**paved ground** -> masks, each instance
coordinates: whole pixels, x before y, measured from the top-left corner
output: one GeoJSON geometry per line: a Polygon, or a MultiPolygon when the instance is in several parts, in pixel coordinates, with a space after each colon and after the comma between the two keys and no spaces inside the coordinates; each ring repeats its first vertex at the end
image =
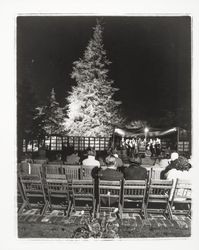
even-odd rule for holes
{"type": "MultiPolygon", "coordinates": [[[[134,238],[147,237],[151,238],[158,237],[189,237],[191,233],[191,220],[183,215],[175,216],[173,220],[169,220],[162,215],[149,214],[148,220],[142,220],[139,214],[131,213],[127,213],[123,215],[122,221],[118,219],[113,213],[111,218],[116,221],[119,226],[118,229],[118,238],[134,238]]],[[[81,226],[86,215],[82,215],[80,212],[72,213],[70,218],[66,218],[61,211],[55,210],[49,212],[44,216],[40,216],[39,210],[35,209],[24,211],[23,215],[18,215],[18,237],[21,238],[72,238],[75,230],[81,226]]]]}

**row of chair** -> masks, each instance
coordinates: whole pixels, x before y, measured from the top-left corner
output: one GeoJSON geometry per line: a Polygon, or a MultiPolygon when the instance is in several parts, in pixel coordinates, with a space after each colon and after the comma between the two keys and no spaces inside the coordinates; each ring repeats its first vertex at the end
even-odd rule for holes
{"type": "MultiPolygon", "coordinates": [[[[27,167],[27,163],[23,165],[24,164],[19,164],[18,169],[22,172],[28,174],[37,174],[41,171],[45,174],[65,174],[67,177],[67,179],[73,179],[77,180],[88,179],[92,179],[91,174],[92,168],[91,166],[79,165],[64,165],[62,164],[49,162],[48,164],[44,163],[44,164],[33,163],[28,165],[27,167]]],[[[157,170],[154,168],[149,168],[147,169],[148,173],[148,176],[154,179],[160,179],[160,172],[161,172],[159,168],[157,170]]]]}
{"type": "Polygon", "coordinates": [[[66,216],[70,215],[71,207],[75,210],[84,210],[87,206],[94,217],[95,214],[99,215],[103,210],[113,211],[116,207],[121,217],[123,212],[139,212],[146,219],[148,212],[162,213],[166,215],[171,219],[173,214],[179,212],[190,216],[191,212],[191,184],[187,181],[178,180],[173,188],[173,181],[165,180],[158,180],[150,179],[150,181],[144,180],[127,180],[119,181],[87,180],[67,179],[67,175],[63,174],[45,174],[41,173],[38,175],[33,175],[19,174],[18,179],[18,193],[19,213],[22,213],[25,207],[30,208],[34,205],[41,207],[41,214],[43,215],[47,209],[63,209],[66,216]],[[188,207],[176,211],[173,206],[178,203],[184,204],[186,203],[188,207]],[[170,192],[174,189],[174,192],[170,192]]]}
{"type": "Polygon", "coordinates": [[[91,166],[73,165],[51,164],[53,163],[45,164],[39,164],[33,163],[29,164],[25,163],[26,164],[18,164],[18,172],[25,174],[34,175],[38,175],[40,171],[41,172],[44,174],[58,174],[56,175],[65,174],[67,177],[67,179],[72,180],[88,179],[92,179],[91,174],[92,168],[91,166]]]}

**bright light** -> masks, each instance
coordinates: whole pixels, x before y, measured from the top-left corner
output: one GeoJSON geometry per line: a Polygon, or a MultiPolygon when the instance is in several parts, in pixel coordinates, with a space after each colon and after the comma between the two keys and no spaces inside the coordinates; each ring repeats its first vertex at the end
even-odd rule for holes
{"type": "Polygon", "coordinates": [[[144,130],[145,133],[148,133],[149,131],[150,130],[146,127],[144,130]]]}

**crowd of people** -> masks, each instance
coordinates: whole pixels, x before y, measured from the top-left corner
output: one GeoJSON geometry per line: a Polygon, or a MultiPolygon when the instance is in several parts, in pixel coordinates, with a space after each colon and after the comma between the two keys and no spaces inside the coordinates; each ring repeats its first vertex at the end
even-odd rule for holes
{"type": "Polygon", "coordinates": [[[142,139],[143,138],[126,138],[128,139],[122,138],[121,143],[121,148],[126,150],[128,156],[133,156],[141,151],[146,151],[146,153],[150,154],[151,157],[159,156],[161,153],[161,140],[158,138],[157,138],[146,140],[146,138],[142,139]]]}
{"type": "MultiPolygon", "coordinates": [[[[142,167],[142,162],[143,160],[138,152],[134,150],[134,153],[128,157],[128,167],[126,167],[122,160],[120,156],[120,152],[115,149],[110,149],[105,153],[96,152],[94,148],[89,147],[86,151],[79,154],[75,151],[73,147],[70,147],[66,156],[63,159],[63,154],[60,153],[56,154],[55,159],[51,162],[63,164],[74,165],[81,165],[93,168],[95,168],[93,177],[97,174],[103,179],[117,180],[122,178],[129,179],[145,179],[147,173],[146,168],[142,167]]],[[[162,159],[157,163],[153,165],[157,165],[163,169],[160,176],[161,179],[177,179],[175,178],[189,179],[191,164],[187,158],[183,156],[179,156],[177,152],[173,152],[173,153],[166,155],[164,159],[162,159]]],[[[46,156],[45,149],[39,150],[37,158],[33,160],[35,161],[43,159],[47,164],[49,160],[46,156]]],[[[27,164],[28,167],[33,161],[31,154],[25,154],[21,162],[23,164],[27,164]]],[[[156,139],[156,141],[150,140],[148,146],[151,147],[158,148],[161,143],[159,139],[156,139]]]]}

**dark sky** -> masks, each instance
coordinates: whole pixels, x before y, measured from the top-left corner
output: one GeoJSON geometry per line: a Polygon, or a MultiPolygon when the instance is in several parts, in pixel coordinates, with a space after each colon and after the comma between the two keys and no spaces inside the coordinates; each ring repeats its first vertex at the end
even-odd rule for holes
{"type": "MultiPolygon", "coordinates": [[[[122,108],[129,119],[142,119],[146,120],[163,116],[167,110],[180,114],[179,123],[187,119],[190,123],[191,105],[191,21],[190,17],[119,17],[103,17],[104,29],[104,45],[109,59],[111,63],[109,75],[114,81],[115,86],[121,88],[116,97],[122,101],[122,108]]],[[[38,104],[43,103],[49,95],[52,88],[55,88],[56,96],[61,105],[65,104],[65,98],[73,83],[70,77],[72,70],[72,63],[82,57],[85,49],[92,35],[93,31],[92,27],[96,25],[96,17],[52,17],[36,17],[33,16],[29,17],[17,17],[17,70],[18,92],[22,82],[31,87],[37,99],[38,104]]]]}

